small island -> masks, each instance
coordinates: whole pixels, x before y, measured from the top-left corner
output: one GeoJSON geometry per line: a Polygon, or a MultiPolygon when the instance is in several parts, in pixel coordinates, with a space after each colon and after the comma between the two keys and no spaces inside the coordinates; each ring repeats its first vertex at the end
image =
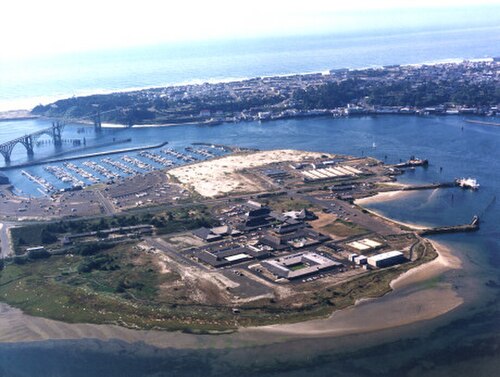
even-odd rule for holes
{"type": "MultiPolygon", "coordinates": [[[[186,148],[186,152],[208,155],[206,160],[89,186],[84,189],[55,193],[40,198],[24,198],[14,195],[7,185],[2,185],[2,248],[7,228],[14,250],[1,250],[9,256],[2,261],[0,276],[0,300],[29,314],[72,323],[112,324],[132,329],[151,329],[215,334],[234,331],[242,327],[298,322],[326,317],[363,299],[379,297],[391,291],[391,283],[405,272],[435,259],[438,254],[432,243],[422,237],[430,233],[477,230],[479,222],[452,227],[418,229],[383,218],[357,204],[357,200],[381,193],[456,186],[453,182],[427,186],[406,186],[396,183],[396,176],[408,168],[424,168],[427,161],[414,158],[398,166],[385,164],[373,158],[287,150],[257,151],[199,143],[186,148]],[[223,150],[225,154],[217,156],[211,151],[223,150]]],[[[167,148],[165,153],[189,156],[167,148]]]]}

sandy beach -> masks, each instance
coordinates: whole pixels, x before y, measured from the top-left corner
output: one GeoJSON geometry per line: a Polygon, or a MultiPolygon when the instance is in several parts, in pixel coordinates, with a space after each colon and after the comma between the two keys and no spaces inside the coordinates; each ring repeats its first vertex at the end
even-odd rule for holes
{"type": "Polygon", "coordinates": [[[268,331],[283,335],[296,336],[327,336],[344,335],[368,332],[396,327],[434,318],[444,314],[456,308],[464,302],[457,294],[449,283],[438,283],[430,287],[418,284],[438,276],[448,270],[461,268],[461,261],[444,245],[433,241],[432,243],[438,253],[439,257],[428,263],[407,271],[391,282],[392,292],[381,298],[360,300],[352,307],[335,312],[328,318],[293,324],[275,325],[243,330],[244,331],[268,331]]]}
{"type": "Polygon", "coordinates": [[[391,191],[379,193],[373,196],[368,197],[355,200],[355,204],[363,207],[367,211],[378,217],[390,222],[415,230],[422,230],[430,228],[422,225],[399,221],[385,216],[378,212],[371,209],[364,207],[368,204],[373,203],[378,203],[387,201],[400,200],[412,194],[412,191],[406,191],[399,190],[395,191],[391,191]]]}

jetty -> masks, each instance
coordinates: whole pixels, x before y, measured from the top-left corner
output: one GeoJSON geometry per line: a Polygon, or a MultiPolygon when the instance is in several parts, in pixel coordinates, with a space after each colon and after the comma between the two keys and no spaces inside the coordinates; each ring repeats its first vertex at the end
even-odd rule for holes
{"type": "Polygon", "coordinates": [[[475,215],[472,219],[471,223],[467,224],[453,226],[449,226],[430,228],[421,230],[417,233],[422,236],[439,234],[456,233],[471,232],[479,230],[480,225],[480,221],[479,216],[475,215]]]}
{"type": "Polygon", "coordinates": [[[500,126],[500,123],[488,121],[474,120],[470,119],[466,119],[465,122],[470,123],[483,125],[496,126],[500,126]]]}

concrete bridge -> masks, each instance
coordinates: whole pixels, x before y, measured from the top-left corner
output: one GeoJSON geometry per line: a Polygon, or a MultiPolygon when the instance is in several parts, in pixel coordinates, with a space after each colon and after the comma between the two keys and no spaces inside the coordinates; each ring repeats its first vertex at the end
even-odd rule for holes
{"type": "MultiPolygon", "coordinates": [[[[44,135],[51,136],[54,146],[59,147],[62,145],[62,138],[61,136],[65,126],[64,122],[57,121],[52,123],[52,127],[47,128],[27,135],[22,136],[4,143],[0,144],[0,153],[3,157],[6,164],[11,161],[11,154],[14,148],[18,143],[24,146],[29,157],[34,156],[34,146],[39,138],[44,135]]],[[[98,111],[94,118],[94,127],[97,132],[101,131],[101,123],[100,114],[98,111]]]]}

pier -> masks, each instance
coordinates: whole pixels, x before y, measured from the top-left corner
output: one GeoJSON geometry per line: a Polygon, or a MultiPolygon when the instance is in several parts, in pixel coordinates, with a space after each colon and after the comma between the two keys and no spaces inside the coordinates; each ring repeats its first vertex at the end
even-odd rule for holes
{"type": "Polygon", "coordinates": [[[420,185],[406,186],[401,188],[402,191],[425,190],[441,188],[448,188],[455,187],[458,185],[454,182],[446,182],[444,183],[439,183],[420,185]]]}
{"type": "Polygon", "coordinates": [[[457,182],[445,182],[443,183],[436,183],[419,185],[403,186],[396,186],[396,185],[385,188],[386,187],[377,189],[377,192],[404,191],[410,191],[427,190],[431,190],[441,188],[450,188],[457,187],[457,182]]]}

